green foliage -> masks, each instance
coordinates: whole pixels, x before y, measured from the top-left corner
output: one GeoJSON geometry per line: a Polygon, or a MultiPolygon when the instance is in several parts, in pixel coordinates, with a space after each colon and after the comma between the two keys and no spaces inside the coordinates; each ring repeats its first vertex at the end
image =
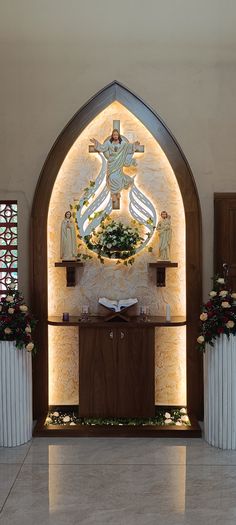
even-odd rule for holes
{"type": "Polygon", "coordinates": [[[84,260],[90,259],[93,257],[91,255],[87,254],[81,254],[81,259],[84,260]]]}
{"type": "MultiPolygon", "coordinates": [[[[103,211],[97,211],[99,212],[94,212],[93,215],[89,215],[88,218],[88,219],[90,222],[95,219],[99,217],[103,214],[103,211]]],[[[94,233],[94,230],[93,231],[94,233]]]]}
{"type": "Polygon", "coordinates": [[[24,348],[35,353],[35,348],[32,337],[37,322],[29,311],[27,306],[24,302],[23,295],[17,290],[15,290],[15,286],[13,282],[9,286],[6,292],[6,296],[1,298],[0,307],[0,340],[15,341],[16,346],[21,349],[24,348]]]}
{"type": "MultiPolygon", "coordinates": [[[[92,231],[91,235],[85,236],[84,239],[89,249],[95,251],[98,255],[99,258],[102,263],[104,262],[103,258],[106,257],[112,259],[116,259],[123,260],[125,265],[132,265],[134,262],[134,256],[138,247],[143,240],[137,227],[133,228],[125,225],[121,222],[116,222],[108,216],[106,216],[98,227],[92,231]]],[[[99,216],[104,212],[98,212],[92,217],[99,216]]]]}
{"type": "MultiPolygon", "coordinates": [[[[104,258],[114,259],[118,259],[116,264],[120,264],[122,262],[127,267],[132,265],[135,261],[134,255],[141,246],[144,240],[140,232],[142,231],[144,225],[133,219],[131,221],[132,227],[124,225],[122,222],[117,222],[112,219],[109,214],[105,213],[103,209],[88,216],[89,223],[100,217],[102,218],[100,225],[92,230],[91,234],[84,236],[83,240],[87,248],[97,254],[101,263],[104,264],[104,258]]],[[[77,238],[82,239],[79,231],[76,213],[80,208],[80,204],[76,204],[69,207],[73,210],[72,215],[75,221],[77,232],[77,238]]],[[[84,189],[85,197],[83,201],[83,206],[88,206],[89,202],[85,195],[96,183],[90,180],[89,187],[84,189]]],[[[82,252],[77,255],[83,260],[91,258],[91,255],[83,254],[82,252]]],[[[148,218],[147,224],[153,224],[152,218],[148,218]]],[[[148,239],[151,237],[151,233],[149,232],[144,234],[148,239]]],[[[77,247],[83,249],[84,244],[80,243],[77,247]]],[[[148,251],[152,252],[152,247],[148,247],[148,251]]]]}
{"type": "Polygon", "coordinates": [[[205,349],[205,345],[208,344],[213,347],[216,339],[222,334],[225,334],[228,338],[231,334],[236,336],[236,294],[231,291],[224,281],[224,278],[216,275],[212,278],[213,282],[213,288],[209,295],[210,297],[208,301],[202,305],[200,320],[200,326],[199,335],[197,341],[197,346],[199,350],[204,351],[205,349]]]}
{"type": "MultiPolygon", "coordinates": [[[[181,420],[181,410],[178,408],[168,408],[159,408],[157,413],[155,417],[151,418],[90,418],[85,418],[79,417],[73,412],[63,412],[59,409],[54,412],[50,411],[47,416],[45,424],[48,425],[61,425],[66,426],[71,424],[75,424],[79,426],[149,426],[161,426],[166,425],[166,410],[169,414],[171,419],[171,424],[174,425],[181,420]],[[65,422],[63,421],[65,417],[69,420],[65,422]]],[[[189,426],[190,424],[189,420],[185,422],[181,421],[183,426],[189,426]]]]}

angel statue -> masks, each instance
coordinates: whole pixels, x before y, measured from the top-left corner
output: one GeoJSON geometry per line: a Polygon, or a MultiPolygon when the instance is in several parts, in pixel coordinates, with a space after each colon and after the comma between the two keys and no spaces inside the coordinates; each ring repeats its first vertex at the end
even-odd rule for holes
{"type": "Polygon", "coordinates": [[[166,259],[166,261],[170,260],[170,249],[172,233],[171,222],[171,217],[166,211],[162,211],[161,214],[161,218],[158,223],[156,229],[159,233],[159,252],[158,256],[160,260],[165,261],[166,259]]]}
{"type": "Polygon", "coordinates": [[[78,248],[77,247],[76,232],[74,222],[70,211],[65,212],[65,217],[61,224],[61,233],[60,254],[60,258],[65,261],[75,260],[77,257],[78,248]]]}
{"type": "Polygon", "coordinates": [[[137,162],[133,159],[133,155],[140,142],[129,143],[128,140],[121,136],[118,129],[113,129],[111,137],[104,142],[104,144],[99,143],[96,139],[90,139],[94,146],[95,151],[102,152],[107,160],[107,185],[110,190],[114,209],[119,209],[120,192],[124,189],[127,189],[134,184],[134,179],[123,172],[123,167],[135,166],[137,162]]]}

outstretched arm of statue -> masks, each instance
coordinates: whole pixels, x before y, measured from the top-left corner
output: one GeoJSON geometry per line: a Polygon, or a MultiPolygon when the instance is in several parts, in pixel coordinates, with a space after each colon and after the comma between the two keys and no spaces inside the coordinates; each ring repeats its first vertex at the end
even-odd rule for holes
{"type": "Polygon", "coordinates": [[[90,139],[90,140],[94,146],[95,150],[99,152],[106,152],[108,149],[108,145],[106,141],[104,144],[102,144],[94,138],[90,139]]]}
{"type": "Polygon", "coordinates": [[[138,141],[134,141],[136,142],[132,142],[128,143],[128,153],[131,154],[135,153],[135,151],[138,151],[138,147],[140,146],[140,142],[138,141]]]}

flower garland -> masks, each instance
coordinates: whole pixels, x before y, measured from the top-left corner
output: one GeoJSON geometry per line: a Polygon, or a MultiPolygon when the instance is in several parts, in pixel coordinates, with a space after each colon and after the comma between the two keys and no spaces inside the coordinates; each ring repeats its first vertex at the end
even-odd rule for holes
{"type": "Polygon", "coordinates": [[[200,316],[200,334],[197,339],[198,348],[203,351],[205,350],[205,345],[208,344],[214,347],[214,342],[222,333],[228,336],[229,338],[230,334],[236,335],[236,293],[226,289],[225,278],[217,276],[213,278],[213,289],[209,294],[210,298],[208,302],[204,303],[202,307],[202,312],[200,316]]]}
{"type": "MultiPolygon", "coordinates": [[[[83,248],[96,252],[101,263],[104,263],[104,258],[117,259],[117,264],[122,262],[125,266],[132,265],[136,259],[133,257],[141,248],[144,242],[146,246],[147,241],[151,238],[152,234],[150,231],[150,226],[153,230],[156,230],[151,217],[146,221],[149,226],[147,233],[145,230],[145,225],[133,219],[131,224],[135,227],[127,226],[121,222],[115,222],[104,210],[96,211],[87,217],[89,222],[99,217],[103,217],[99,225],[93,229],[91,234],[82,237],[80,231],[77,218],[77,213],[81,206],[89,206],[88,196],[95,183],[94,181],[90,181],[88,187],[84,188],[84,198],[82,202],[70,204],[71,213],[74,220],[77,233],[79,254],[77,259],[82,261],[93,258],[87,251],[84,253],[83,248]],[[144,240],[143,234],[147,238],[144,240]]],[[[148,253],[153,251],[152,245],[147,248],[148,253]]],[[[92,193],[91,197],[95,196],[92,193]]]]}
{"type": "Polygon", "coordinates": [[[15,284],[11,283],[8,287],[5,296],[1,298],[0,307],[0,340],[11,341],[15,341],[16,347],[21,349],[24,348],[30,352],[35,351],[35,346],[32,339],[32,335],[37,321],[33,317],[29,312],[28,307],[25,303],[23,297],[19,291],[15,290],[15,284]]]}
{"type": "Polygon", "coordinates": [[[138,426],[147,426],[151,425],[162,426],[191,426],[191,425],[186,408],[171,408],[167,413],[165,408],[159,408],[157,415],[153,418],[80,418],[73,412],[63,412],[59,409],[54,411],[50,411],[45,421],[46,426],[50,425],[75,426],[99,426],[103,425],[110,426],[123,426],[127,425],[138,426]]]}

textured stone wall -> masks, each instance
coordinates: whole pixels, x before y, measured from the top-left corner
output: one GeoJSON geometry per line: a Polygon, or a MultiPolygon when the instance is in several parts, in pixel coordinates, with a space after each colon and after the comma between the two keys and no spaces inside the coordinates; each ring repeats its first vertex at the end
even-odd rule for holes
{"type": "MultiPolygon", "coordinates": [[[[152,315],[164,315],[166,302],[170,304],[173,315],[185,315],[185,220],[182,199],[173,171],[165,155],[150,133],[137,118],[117,102],[114,102],[94,119],[75,142],[59,171],[51,198],[48,220],[48,258],[49,296],[49,315],[61,315],[63,311],[68,311],[72,315],[79,315],[83,304],[88,304],[91,313],[103,313],[103,308],[98,306],[98,298],[103,295],[117,299],[137,296],[140,305],[147,305],[152,315]],[[55,268],[54,263],[59,260],[60,224],[69,205],[80,196],[90,180],[95,180],[102,164],[98,154],[88,154],[89,138],[95,137],[102,142],[110,133],[114,119],[121,120],[121,132],[131,140],[139,140],[145,147],[145,153],[135,155],[138,164],[136,169],[126,169],[127,174],[136,175],[136,184],[152,201],[159,214],[165,208],[172,217],[173,239],[170,259],[179,263],[179,268],[167,270],[167,288],[156,288],[155,283],[155,270],[148,269],[148,263],[156,261],[158,252],[158,233],[155,234],[150,243],[153,248],[152,254],[145,249],[136,256],[134,265],[129,268],[106,259],[103,266],[94,254],[92,259],[87,261],[82,269],[77,270],[78,283],[75,288],[66,288],[65,268],[55,268]]],[[[185,327],[156,329],[156,404],[184,404],[186,385],[186,360],[185,327]]],[[[50,404],[78,404],[78,334],[76,328],[49,327],[49,376],[50,404]]],[[[121,201],[121,210],[112,212],[113,217],[128,221],[128,191],[123,191],[121,201]]]]}

